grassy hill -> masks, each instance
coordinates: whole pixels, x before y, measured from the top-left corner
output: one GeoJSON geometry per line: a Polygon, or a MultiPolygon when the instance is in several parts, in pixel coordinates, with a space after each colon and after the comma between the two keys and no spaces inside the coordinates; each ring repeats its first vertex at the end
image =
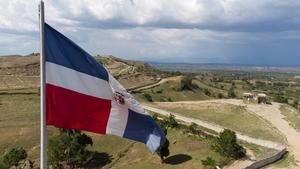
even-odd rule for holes
{"type": "MultiPolygon", "coordinates": [[[[10,56],[0,56],[0,90],[3,89],[31,88],[35,88],[39,86],[39,58],[38,54],[31,54],[27,56],[20,56],[16,55],[10,56]]],[[[104,65],[126,88],[130,88],[147,84],[157,81],[158,78],[160,78],[160,74],[158,74],[158,71],[143,63],[144,62],[124,60],[111,56],[101,56],[99,55],[95,58],[104,65]]]]}
{"type": "MultiPolygon", "coordinates": [[[[159,84],[143,90],[137,91],[133,91],[134,96],[141,102],[163,102],[158,105],[172,111],[213,122],[249,134],[261,132],[264,137],[260,135],[257,137],[275,140],[282,140],[281,135],[274,131],[272,127],[260,119],[258,119],[242,108],[230,105],[218,106],[201,105],[200,109],[189,105],[176,105],[175,101],[205,100],[216,99],[222,94],[222,98],[228,98],[227,93],[229,89],[233,87],[239,98],[251,85],[255,89],[260,89],[257,85],[256,81],[248,80],[235,79],[230,76],[223,76],[219,74],[204,72],[196,74],[168,73],[159,71],[142,62],[136,61],[125,60],[110,56],[96,56],[95,58],[105,66],[126,88],[130,88],[155,82],[160,78],[164,79],[159,84]],[[193,76],[190,86],[182,88],[183,79],[188,76],[193,76]],[[242,122],[246,118],[254,122],[253,125],[248,125],[242,122]],[[177,75],[170,78],[164,78],[172,75],[177,75]],[[172,104],[172,106],[167,106],[167,104],[172,104]]],[[[30,158],[35,160],[38,164],[39,150],[39,98],[38,94],[39,78],[39,58],[37,54],[32,54],[27,56],[14,56],[0,57],[0,132],[2,136],[0,139],[0,155],[12,147],[21,146],[27,150],[30,158]]],[[[104,168],[133,168],[137,169],[141,168],[160,168],[164,169],[173,168],[203,168],[201,160],[209,156],[213,157],[219,164],[225,164],[231,161],[210,150],[210,140],[201,137],[197,137],[188,134],[181,130],[175,130],[171,129],[168,134],[171,142],[171,154],[166,164],[160,164],[159,157],[151,155],[145,145],[117,137],[113,136],[104,136],[88,133],[93,138],[94,146],[89,149],[99,152],[107,154],[106,163],[99,164],[98,169],[104,164],[104,168]]],[[[250,151],[252,150],[256,157],[263,158],[265,154],[272,153],[275,151],[266,148],[248,144],[244,144],[250,151]]],[[[49,126],[48,131],[49,137],[57,133],[57,129],[49,126]]],[[[294,115],[287,111],[286,116],[294,123],[298,122],[293,121],[294,115]]],[[[294,86],[298,89],[298,81],[294,86]]],[[[294,97],[298,97],[296,93],[294,97]]]]}
{"type": "MultiPolygon", "coordinates": [[[[166,164],[162,165],[158,156],[151,154],[144,144],[134,142],[114,136],[104,136],[96,134],[88,133],[93,139],[95,145],[89,149],[102,153],[106,153],[109,159],[101,159],[107,161],[105,168],[134,168],[138,169],[153,168],[161,168],[165,169],[170,168],[202,168],[201,160],[209,156],[213,157],[219,164],[225,164],[230,160],[224,157],[223,157],[210,149],[209,141],[203,138],[191,136],[180,130],[174,130],[170,129],[168,133],[168,137],[171,143],[170,148],[171,154],[166,164]]],[[[20,146],[25,148],[28,152],[29,158],[38,163],[39,153],[39,97],[36,89],[21,89],[19,90],[14,90],[0,91],[0,131],[1,135],[0,142],[0,155],[12,147],[16,147],[20,146]]],[[[48,127],[48,138],[55,134],[56,134],[58,130],[52,127],[48,127]]],[[[100,163],[97,168],[101,167],[100,163]]]]}

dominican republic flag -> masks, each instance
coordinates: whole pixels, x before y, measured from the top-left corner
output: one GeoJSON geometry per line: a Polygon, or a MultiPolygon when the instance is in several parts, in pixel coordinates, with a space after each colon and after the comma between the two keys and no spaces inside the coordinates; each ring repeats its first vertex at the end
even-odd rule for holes
{"type": "Polygon", "coordinates": [[[46,111],[47,125],[52,125],[59,128],[83,130],[101,134],[110,134],[145,143],[153,154],[165,141],[165,136],[161,129],[142,107],[110,73],[90,55],[69,39],[45,23],[45,44],[46,88],[46,111]]]}

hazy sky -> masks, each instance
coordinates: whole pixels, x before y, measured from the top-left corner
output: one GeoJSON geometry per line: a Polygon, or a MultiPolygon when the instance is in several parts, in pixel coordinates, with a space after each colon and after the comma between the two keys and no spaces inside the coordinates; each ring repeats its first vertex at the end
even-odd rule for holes
{"type": "MultiPolygon", "coordinates": [[[[267,65],[300,65],[300,0],[45,0],[46,19],[48,23],[71,39],[91,54],[109,54],[124,58],[152,61],[175,62],[224,63],[233,63],[267,65]]],[[[0,55],[15,54],[26,54],[38,51],[39,44],[38,39],[38,0],[0,0],[0,55]]]]}

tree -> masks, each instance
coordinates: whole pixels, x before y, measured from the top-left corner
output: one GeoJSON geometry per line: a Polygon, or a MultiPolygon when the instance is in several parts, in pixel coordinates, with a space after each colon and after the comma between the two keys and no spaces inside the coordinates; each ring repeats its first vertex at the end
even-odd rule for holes
{"type": "Polygon", "coordinates": [[[179,124],[178,123],[176,120],[174,115],[170,114],[169,116],[164,118],[163,121],[164,125],[167,127],[174,128],[178,127],[179,124]]]}
{"type": "Polygon", "coordinates": [[[209,157],[208,156],[205,160],[201,160],[202,165],[206,167],[214,168],[216,166],[216,162],[213,158],[209,157]]]}
{"type": "Polygon", "coordinates": [[[84,165],[91,157],[92,156],[87,149],[87,146],[92,146],[93,144],[92,138],[86,135],[87,134],[82,134],[80,131],[76,130],[69,130],[61,129],[59,135],[52,137],[49,141],[49,146],[48,153],[50,166],[51,164],[53,168],[62,169],[63,167],[62,163],[64,162],[72,168],[77,168],[80,166],[84,165]]]}
{"type": "Polygon", "coordinates": [[[25,160],[27,157],[27,152],[21,147],[19,148],[13,148],[11,149],[4,155],[3,160],[4,165],[11,167],[14,166],[16,167],[19,166],[20,161],[25,160]]]}
{"type": "Polygon", "coordinates": [[[0,169],[8,169],[10,167],[7,167],[4,163],[0,161],[0,169]]]}
{"type": "Polygon", "coordinates": [[[274,101],[281,103],[286,103],[287,105],[288,101],[288,98],[284,96],[280,95],[276,95],[274,98],[274,101]]]}
{"type": "Polygon", "coordinates": [[[236,96],[235,92],[233,87],[231,87],[228,92],[228,97],[231,98],[235,98],[236,96]]]}
{"type": "Polygon", "coordinates": [[[245,153],[245,149],[237,143],[237,140],[235,132],[227,129],[224,130],[224,131],[220,133],[218,138],[217,138],[215,143],[213,146],[214,149],[222,155],[236,159],[238,159],[244,157],[246,152],[245,153]]]}
{"type": "Polygon", "coordinates": [[[147,101],[152,102],[153,100],[151,95],[147,93],[146,92],[143,96],[145,97],[147,101]]]}
{"type": "Polygon", "coordinates": [[[297,110],[298,109],[299,103],[299,101],[298,100],[294,100],[293,103],[293,108],[294,106],[297,110]]]}
{"type": "Polygon", "coordinates": [[[222,93],[218,93],[217,97],[221,99],[222,98],[224,97],[222,93]]]}
{"type": "Polygon", "coordinates": [[[198,129],[197,131],[198,125],[195,123],[190,123],[192,124],[188,126],[189,131],[193,134],[198,134],[198,129]]]}
{"type": "Polygon", "coordinates": [[[192,89],[197,88],[197,86],[192,83],[193,79],[194,78],[190,75],[186,76],[184,76],[180,83],[180,85],[178,89],[179,91],[188,90],[194,90],[192,89]]]}
{"type": "Polygon", "coordinates": [[[208,96],[211,96],[211,92],[208,90],[210,89],[204,88],[204,94],[208,96]]]}

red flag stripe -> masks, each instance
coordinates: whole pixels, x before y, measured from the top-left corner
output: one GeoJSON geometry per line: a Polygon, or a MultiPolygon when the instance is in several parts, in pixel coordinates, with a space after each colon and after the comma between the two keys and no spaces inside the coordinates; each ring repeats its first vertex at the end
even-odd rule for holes
{"type": "Polygon", "coordinates": [[[74,129],[79,129],[102,134],[106,134],[106,128],[108,119],[110,114],[111,106],[111,101],[90,96],[56,86],[50,84],[46,84],[46,95],[47,123],[49,125],[53,125],[59,128],[74,129]]]}

